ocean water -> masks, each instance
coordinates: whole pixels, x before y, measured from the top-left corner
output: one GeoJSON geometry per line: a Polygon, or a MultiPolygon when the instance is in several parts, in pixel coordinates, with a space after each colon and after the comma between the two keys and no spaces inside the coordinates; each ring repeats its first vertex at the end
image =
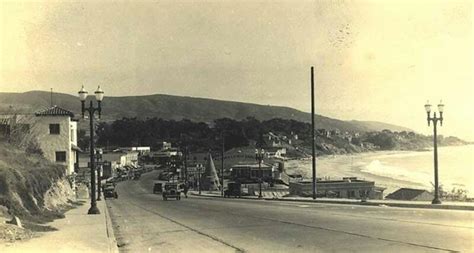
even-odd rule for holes
{"type": "MultiPolygon", "coordinates": [[[[348,155],[333,157],[325,157],[317,159],[317,177],[327,177],[338,178],[346,176],[354,176],[368,180],[375,181],[378,186],[387,187],[385,193],[389,193],[401,187],[405,187],[432,190],[434,181],[434,171],[433,150],[429,151],[417,152],[383,152],[369,153],[357,155],[348,155]]],[[[467,190],[469,197],[474,197],[474,145],[443,147],[438,148],[438,162],[439,182],[445,190],[449,191],[453,188],[461,188],[467,190]]],[[[289,161],[286,165],[288,171],[304,174],[306,176],[311,176],[311,161],[289,161]]]]}

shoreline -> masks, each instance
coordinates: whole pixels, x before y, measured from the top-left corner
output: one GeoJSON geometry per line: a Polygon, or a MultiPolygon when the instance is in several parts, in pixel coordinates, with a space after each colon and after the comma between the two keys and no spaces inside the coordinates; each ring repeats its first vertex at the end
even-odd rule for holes
{"type": "MultiPolygon", "coordinates": [[[[433,151],[433,147],[429,147],[427,148],[412,150],[400,150],[402,149],[394,150],[372,150],[361,152],[357,152],[341,154],[336,154],[332,155],[328,154],[323,154],[319,156],[317,154],[316,159],[316,160],[321,159],[321,160],[331,158],[335,158],[343,156],[361,156],[375,154],[385,154],[390,155],[388,154],[409,153],[418,153],[431,152],[433,151]]],[[[438,146],[438,150],[448,148],[462,147],[469,146],[474,146],[474,143],[465,143],[467,144],[456,145],[438,146]]],[[[286,160],[285,162],[292,161],[307,161],[305,160],[311,161],[311,157],[306,157],[308,158],[295,158],[286,160]]]]}
{"type": "MultiPolygon", "coordinates": [[[[433,179],[432,170],[432,149],[425,151],[412,151],[398,150],[366,152],[353,154],[331,155],[320,156],[316,158],[316,169],[317,177],[326,178],[326,179],[348,177],[357,177],[364,180],[374,181],[376,186],[385,187],[384,196],[402,187],[421,189],[431,191],[432,187],[430,183],[433,179]]],[[[460,146],[446,146],[438,148],[442,158],[446,158],[439,163],[443,165],[441,168],[446,168],[457,169],[456,173],[461,174],[472,166],[472,161],[462,161],[462,168],[457,164],[451,164],[453,154],[463,151],[472,155],[473,145],[464,145],[460,146]]],[[[450,176],[452,171],[442,169],[440,177],[441,184],[445,186],[445,190],[449,191],[454,187],[468,190],[468,197],[472,197],[473,191],[469,191],[470,183],[474,179],[467,177],[454,177],[450,176]]],[[[285,170],[287,174],[300,174],[305,178],[311,178],[311,172],[312,162],[310,158],[309,160],[291,160],[285,161],[285,170]]],[[[468,157],[464,159],[471,159],[468,157]]]]}

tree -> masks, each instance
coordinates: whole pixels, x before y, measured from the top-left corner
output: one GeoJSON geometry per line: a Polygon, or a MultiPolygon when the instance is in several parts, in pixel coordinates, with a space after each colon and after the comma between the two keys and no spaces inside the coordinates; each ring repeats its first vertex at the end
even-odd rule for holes
{"type": "Polygon", "coordinates": [[[86,150],[89,146],[89,142],[90,138],[87,136],[86,135],[86,131],[82,129],[79,129],[77,135],[77,143],[79,148],[83,150],[86,150]]]}
{"type": "Polygon", "coordinates": [[[366,140],[368,142],[372,143],[377,146],[378,146],[382,149],[386,150],[390,150],[395,148],[397,144],[396,145],[395,137],[387,130],[388,131],[378,132],[373,132],[369,134],[366,140]]]}

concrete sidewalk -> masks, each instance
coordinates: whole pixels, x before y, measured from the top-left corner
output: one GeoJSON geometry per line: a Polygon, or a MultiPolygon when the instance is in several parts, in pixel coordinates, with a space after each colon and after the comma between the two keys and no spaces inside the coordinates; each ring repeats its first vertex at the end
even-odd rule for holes
{"type": "MultiPolygon", "coordinates": [[[[321,198],[314,200],[308,197],[303,197],[291,196],[293,197],[273,198],[262,198],[263,200],[272,201],[304,202],[334,204],[366,205],[367,206],[388,206],[392,207],[415,208],[440,209],[457,210],[463,210],[474,211],[474,203],[466,202],[445,202],[441,204],[437,205],[433,205],[427,201],[408,201],[386,200],[368,200],[365,202],[361,202],[361,200],[349,199],[339,199],[321,198]]],[[[197,191],[190,191],[191,194],[195,196],[212,197],[221,197],[220,192],[216,192],[202,191],[201,195],[198,194],[197,191]]],[[[255,196],[242,196],[242,198],[247,199],[259,200],[259,198],[255,196]]]]}
{"type": "Polygon", "coordinates": [[[101,214],[97,215],[88,215],[87,212],[90,206],[90,201],[85,199],[80,199],[84,202],[82,205],[70,210],[65,213],[65,218],[56,220],[50,223],[46,224],[59,230],[56,231],[39,233],[38,237],[25,241],[18,241],[4,245],[0,245],[0,252],[4,253],[13,252],[42,252],[46,253],[63,252],[75,252],[79,253],[99,252],[110,253],[119,252],[112,229],[111,221],[104,200],[96,202],[101,214]]]}

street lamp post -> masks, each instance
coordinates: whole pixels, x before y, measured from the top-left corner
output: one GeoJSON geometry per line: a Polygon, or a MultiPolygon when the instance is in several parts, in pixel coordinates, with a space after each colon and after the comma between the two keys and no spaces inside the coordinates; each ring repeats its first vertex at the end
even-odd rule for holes
{"type": "Polygon", "coordinates": [[[197,164],[196,167],[197,165],[198,175],[198,190],[200,196],[201,194],[201,174],[202,164],[197,164]]]}
{"type": "Polygon", "coordinates": [[[102,149],[98,149],[97,152],[97,178],[98,176],[97,182],[98,194],[97,201],[100,201],[101,199],[101,191],[102,167],[102,156],[103,152],[102,149]]]}
{"type": "Polygon", "coordinates": [[[442,127],[443,117],[444,103],[443,105],[441,101],[438,105],[439,117],[437,117],[436,112],[433,112],[433,116],[432,118],[430,114],[431,112],[431,103],[430,105],[428,101],[426,105],[425,104],[425,109],[427,113],[427,116],[428,126],[430,126],[430,122],[433,122],[433,134],[434,144],[433,142],[434,148],[434,177],[435,181],[434,198],[432,202],[432,204],[441,204],[439,197],[438,171],[438,162],[437,141],[437,123],[439,122],[442,127]]]}
{"type": "Polygon", "coordinates": [[[88,209],[88,214],[101,214],[97,207],[96,198],[96,187],[95,172],[94,135],[94,123],[93,121],[95,112],[98,112],[99,119],[101,116],[101,103],[105,94],[99,85],[98,89],[94,92],[99,107],[94,108],[92,99],[88,108],[85,107],[85,101],[87,97],[88,93],[82,85],[82,89],[78,92],[81,103],[82,116],[84,119],[84,114],[86,111],[89,113],[90,127],[90,153],[91,187],[91,206],[89,210],[88,209]]]}
{"type": "Polygon", "coordinates": [[[180,137],[182,144],[181,146],[185,146],[183,148],[183,156],[184,162],[183,160],[184,172],[184,181],[187,186],[188,181],[188,177],[187,162],[188,157],[189,153],[188,148],[188,142],[187,137],[185,134],[181,134],[180,137]]]}
{"type": "Polygon", "coordinates": [[[170,167],[170,171],[173,173],[171,173],[172,177],[172,182],[175,182],[175,178],[177,171],[175,163],[171,163],[170,167]]]}
{"type": "Polygon", "coordinates": [[[185,146],[184,151],[184,177],[185,185],[188,186],[188,179],[187,162],[188,154],[188,150],[187,146],[185,146]]]}
{"type": "Polygon", "coordinates": [[[263,174],[261,170],[261,164],[263,160],[264,156],[264,149],[259,150],[257,149],[256,148],[255,156],[259,166],[258,174],[259,176],[259,198],[262,198],[262,174],[263,174]]]}

